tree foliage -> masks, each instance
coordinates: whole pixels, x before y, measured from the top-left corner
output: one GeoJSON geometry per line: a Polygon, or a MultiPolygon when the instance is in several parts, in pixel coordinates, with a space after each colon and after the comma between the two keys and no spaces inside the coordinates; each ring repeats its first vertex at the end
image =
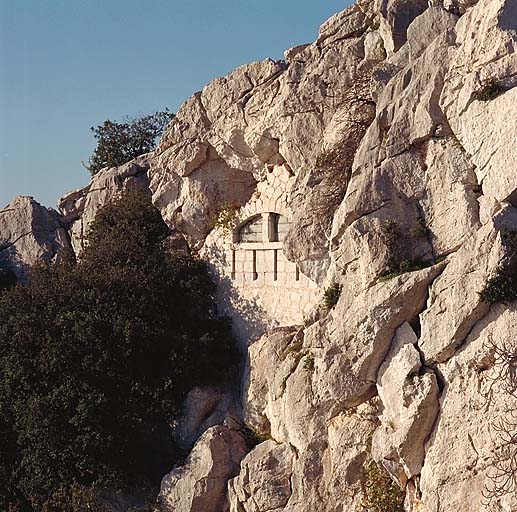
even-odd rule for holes
{"type": "Polygon", "coordinates": [[[16,284],[17,280],[16,274],[10,269],[0,267],[0,294],[4,290],[10,289],[16,284]]]}
{"type": "Polygon", "coordinates": [[[58,264],[33,269],[29,283],[3,292],[0,296],[0,510],[60,510],[48,504],[71,489],[110,488],[114,489],[137,488],[158,484],[160,479],[174,464],[178,453],[171,439],[170,422],[177,413],[186,392],[196,385],[224,383],[224,376],[230,376],[238,363],[238,355],[226,321],[217,318],[213,302],[214,288],[204,263],[191,257],[167,252],[163,246],[169,231],[158,213],[143,192],[132,192],[102,209],[91,227],[88,245],[77,263],[71,257],[58,264]]]}
{"type": "Polygon", "coordinates": [[[167,110],[144,116],[140,116],[120,122],[107,120],[102,124],[91,129],[97,142],[97,146],[89,160],[87,167],[91,174],[95,174],[105,167],[117,167],[141,155],[154,150],[158,139],[169,122],[173,119],[174,115],[167,110]]]}

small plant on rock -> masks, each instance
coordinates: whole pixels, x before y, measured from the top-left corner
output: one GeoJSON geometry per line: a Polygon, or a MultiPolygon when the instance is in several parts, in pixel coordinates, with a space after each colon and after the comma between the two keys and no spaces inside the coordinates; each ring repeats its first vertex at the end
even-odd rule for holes
{"type": "Polygon", "coordinates": [[[317,157],[315,165],[320,172],[323,179],[320,184],[319,191],[321,195],[319,208],[324,212],[329,211],[335,211],[343,199],[351,176],[351,164],[353,160],[353,152],[351,155],[351,149],[350,144],[342,143],[330,149],[322,151],[317,157]]]}
{"type": "Polygon", "coordinates": [[[418,220],[417,225],[411,229],[411,235],[415,238],[425,238],[429,235],[429,230],[426,221],[424,217],[419,217],[418,220]]]}
{"type": "Polygon", "coordinates": [[[218,213],[211,218],[211,224],[212,228],[217,229],[221,229],[225,235],[230,233],[234,228],[236,224],[237,213],[239,206],[238,204],[229,202],[224,202],[221,208],[218,213]]]}
{"type": "Polygon", "coordinates": [[[368,512],[404,512],[404,502],[405,494],[393,481],[387,472],[374,461],[371,460],[364,465],[364,473],[365,479],[362,486],[363,500],[363,505],[368,512]]]}
{"type": "MultiPolygon", "coordinates": [[[[422,269],[429,266],[433,263],[419,259],[410,259],[408,247],[410,242],[407,238],[403,236],[396,221],[389,220],[381,225],[381,237],[386,245],[387,258],[386,267],[379,277],[379,281],[386,281],[402,274],[422,269]]],[[[420,217],[418,226],[411,231],[412,236],[417,237],[422,237],[427,236],[428,229],[424,219],[420,217]]]]}
{"type": "Polygon", "coordinates": [[[493,276],[488,279],[479,295],[481,301],[489,304],[498,303],[507,304],[517,300],[517,263],[515,259],[517,255],[517,231],[505,229],[501,232],[501,237],[505,253],[505,257],[504,261],[498,268],[493,276]]]}
{"type": "Polygon", "coordinates": [[[400,275],[411,272],[424,269],[430,266],[429,262],[422,260],[418,259],[416,260],[403,260],[399,262],[398,267],[392,272],[387,273],[383,273],[379,278],[379,282],[385,282],[390,280],[400,275]]]}
{"type": "Polygon", "coordinates": [[[315,367],[315,362],[313,354],[309,354],[305,357],[304,361],[303,368],[309,372],[313,372],[315,367]]]}
{"type": "Polygon", "coordinates": [[[266,434],[262,434],[258,432],[251,427],[249,425],[245,424],[240,431],[243,436],[246,443],[250,450],[256,446],[266,441],[272,437],[266,434]]]}
{"type": "Polygon", "coordinates": [[[481,301],[488,304],[499,303],[507,304],[517,299],[517,284],[515,276],[509,275],[506,269],[501,266],[496,271],[495,275],[488,279],[479,295],[481,301]]]}
{"type": "Polygon", "coordinates": [[[499,83],[495,82],[491,82],[486,84],[485,84],[483,88],[475,94],[475,99],[485,102],[494,100],[499,96],[505,93],[508,89],[499,83]]]}
{"type": "Polygon", "coordinates": [[[325,290],[323,299],[325,307],[329,309],[333,308],[337,303],[341,295],[342,285],[334,282],[325,290]]]}

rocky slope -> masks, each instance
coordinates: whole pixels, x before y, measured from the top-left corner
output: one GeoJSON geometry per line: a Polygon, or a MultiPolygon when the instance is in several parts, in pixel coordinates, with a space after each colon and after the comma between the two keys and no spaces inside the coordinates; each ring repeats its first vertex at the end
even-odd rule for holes
{"type": "MultiPolygon", "coordinates": [[[[334,308],[317,307],[302,325],[273,331],[251,344],[243,401],[245,422],[264,440],[244,458],[238,475],[227,485],[231,512],[363,510],[365,466],[371,455],[406,492],[406,510],[439,511],[516,510],[513,490],[494,500],[484,499],[502,443],[493,426],[508,415],[510,397],[492,385],[500,369],[493,344],[502,339],[514,348],[513,306],[489,306],[480,301],[479,293],[504,256],[502,232],[517,228],[516,191],[517,2],[505,0],[436,3],[391,1],[361,1],[325,22],[315,43],[286,51],[286,62],[255,62],[209,84],[185,104],[163,138],[151,164],[151,190],[167,222],[181,228],[193,246],[201,247],[211,229],[210,218],[220,201],[228,199],[245,208],[253,182],[263,183],[269,170],[282,163],[294,176],[287,205],[293,215],[283,252],[323,289],[337,283],[343,288],[334,308]]],[[[207,444],[202,436],[195,450],[207,444]]],[[[224,510],[218,506],[202,510],[224,510]]]]}
{"type": "MultiPolygon", "coordinates": [[[[190,512],[353,512],[367,510],[371,459],[385,469],[404,494],[406,511],[436,512],[516,511],[515,480],[498,496],[487,498],[509,453],[499,428],[514,410],[515,358],[504,359],[500,347],[517,354],[516,304],[490,306],[480,300],[479,293],[507,256],[507,234],[517,229],[517,51],[517,0],[361,0],[323,24],[316,42],[288,50],[284,60],[251,63],[211,83],[186,102],[168,128],[153,156],[121,168],[103,171],[87,189],[64,197],[59,207],[70,227],[73,248],[80,249],[84,228],[98,207],[126,186],[149,186],[153,199],[169,226],[181,232],[191,247],[208,260],[221,284],[221,308],[238,320],[247,311],[253,310],[254,338],[247,329],[239,331],[248,360],[240,405],[213,390],[194,390],[176,434],[193,447],[187,462],[163,478],[161,500],[170,510],[190,512]],[[290,223],[282,252],[318,293],[337,289],[333,301],[305,297],[312,310],[302,319],[288,312],[262,323],[259,295],[289,304],[295,295],[280,284],[270,283],[248,295],[246,281],[234,282],[235,261],[216,261],[215,253],[233,254],[239,249],[240,223],[259,212],[284,214],[290,223]],[[232,205],[230,228],[213,223],[225,211],[222,205],[232,205]],[[258,444],[249,450],[251,436],[258,444]],[[225,309],[231,295],[232,310],[225,309]]],[[[244,275],[258,276],[256,255],[244,263],[244,275]]],[[[276,239],[265,239],[261,249],[277,251],[276,239]]]]}

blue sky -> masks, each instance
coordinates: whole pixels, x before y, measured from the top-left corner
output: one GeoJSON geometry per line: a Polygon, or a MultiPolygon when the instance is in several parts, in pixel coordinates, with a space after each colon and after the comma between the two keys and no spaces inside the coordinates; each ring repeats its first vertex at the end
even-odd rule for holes
{"type": "Polygon", "coordinates": [[[147,114],[167,107],[174,112],[193,93],[215,77],[224,75],[241,64],[270,57],[279,60],[286,48],[314,40],[319,25],[332,14],[347,7],[349,0],[23,0],[0,0],[0,209],[16,195],[31,195],[46,206],[54,206],[60,195],[88,183],[89,175],[80,163],[87,160],[95,146],[90,128],[109,118],[118,120],[127,115],[147,114]]]}

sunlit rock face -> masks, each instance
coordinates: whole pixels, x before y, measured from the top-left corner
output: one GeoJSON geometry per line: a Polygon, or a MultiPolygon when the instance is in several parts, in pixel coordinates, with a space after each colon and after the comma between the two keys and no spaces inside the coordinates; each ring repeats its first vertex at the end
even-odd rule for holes
{"type": "Polygon", "coordinates": [[[73,248],[78,255],[81,251],[87,240],[89,226],[94,219],[97,212],[104,206],[124,191],[139,190],[149,191],[149,184],[148,173],[150,162],[150,154],[139,157],[119,167],[111,168],[105,168],[95,174],[90,182],[86,187],[69,193],[60,198],[58,206],[64,220],[68,227],[73,248]]]}
{"type": "Polygon", "coordinates": [[[510,397],[490,380],[499,372],[493,341],[502,338],[511,349],[517,338],[512,306],[490,306],[480,300],[479,293],[505,257],[504,234],[517,228],[515,157],[517,106],[514,96],[517,83],[517,6],[515,1],[496,0],[476,1],[363,0],[331,18],[321,27],[317,41],[288,50],[282,62],[264,61],[244,66],[195,94],[181,109],[163,137],[151,163],[150,188],[166,222],[179,228],[210,264],[219,280],[221,308],[233,317],[238,333],[249,348],[242,392],[243,419],[262,441],[242,460],[239,474],[229,481],[226,505],[232,512],[293,511],[361,511],[367,500],[367,469],[373,457],[405,495],[405,510],[432,512],[509,511],[516,507],[514,490],[496,499],[485,499],[493,482],[494,455],[505,448],[493,425],[508,413],[510,397]],[[278,240],[271,215],[285,216],[286,233],[278,240]],[[331,298],[324,290],[341,290],[331,298]]]}
{"type": "Polygon", "coordinates": [[[64,197],[60,203],[61,218],[22,197],[0,212],[0,231],[27,263],[42,257],[51,258],[70,242],[78,252],[97,209],[121,191],[136,187],[148,188],[166,223],[188,243],[190,250],[206,260],[218,284],[219,313],[230,316],[247,360],[240,388],[231,391],[201,389],[190,394],[175,433],[190,456],[163,479],[160,495],[165,510],[228,512],[361,512],[371,498],[372,460],[388,475],[380,494],[398,489],[407,512],[514,512],[517,508],[517,488],[503,486],[507,447],[503,427],[514,409],[515,361],[501,356],[501,347],[511,354],[517,353],[516,304],[485,304],[478,294],[508,256],[508,232],[517,231],[517,4],[515,0],[362,0],[323,23],[316,41],[287,50],[283,61],[268,60],[245,65],[194,94],[180,109],[154,152],[117,169],[104,170],[84,189],[64,197]],[[45,229],[33,228],[32,218],[39,218],[45,229]]]}
{"type": "Polygon", "coordinates": [[[88,229],[96,214],[102,207],[125,191],[132,190],[143,190],[150,195],[148,173],[151,155],[143,155],[117,168],[105,168],[95,175],[86,187],[66,194],[59,200],[57,211],[41,205],[31,197],[19,196],[0,211],[0,266],[13,269],[19,276],[25,276],[29,267],[39,263],[58,260],[67,253],[79,255],[87,240],[88,229]]]}
{"type": "Polygon", "coordinates": [[[31,197],[25,196],[18,196],[4,208],[0,210],[0,267],[12,270],[20,277],[24,277],[31,266],[44,261],[57,261],[62,253],[71,247],[69,237],[62,218],[56,211],[42,206],[31,197]]]}

